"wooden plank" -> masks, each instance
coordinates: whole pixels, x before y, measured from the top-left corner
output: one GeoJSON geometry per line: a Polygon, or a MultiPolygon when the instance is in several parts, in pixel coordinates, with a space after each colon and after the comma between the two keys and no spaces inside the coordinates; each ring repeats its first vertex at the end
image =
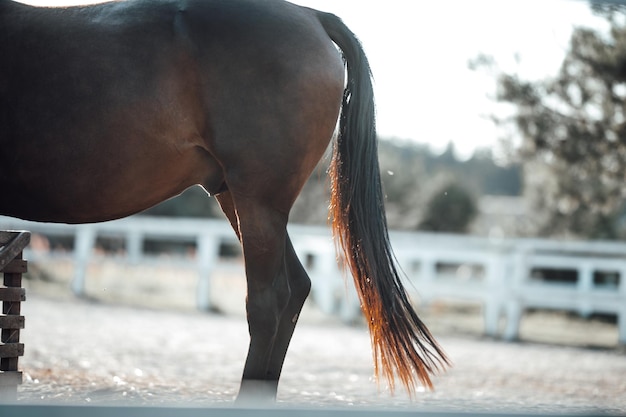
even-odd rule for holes
{"type": "Polygon", "coordinates": [[[19,357],[19,356],[15,357],[0,358],[0,370],[5,371],[18,371],[19,357]]]}
{"type": "Polygon", "coordinates": [[[22,274],[27,272],[27,261],[22,259],[14,259],[8,263],[0,272],[7,273],[18,273],[22,274]]]}
{"type": "Polygon", "coordinates": [[[24,247],[28,244],[30,236],[30,232],[23,230],[12,230],[8,231],[4,230],[4,231],[0,230],[0,246],[4,246],[10,244],[14,239],[19,238],[19,241],[24,237],[28,237],[28,239],[23,247],[24,247]]]}
{"type": "Polygon", "coordinates": [[[16,315],[0,315],[0,329],[24,329],[25,325],[25,320],[24,316],[16,315]]]}
{"type": "Polygon", "coordinates": [[[0,230],[0,246],[6,245],[9,242],[18,234],[19,234],[19,231],[12,231],[0,230]]]}
{"type": "Polygon", "coordinates": [[[6,344],[0,344],[0,358],[12,358],[22,356],[24,355],[24,343],[8,343],[6,344]]]}
{"type": "Polygon", "coordinates": [[[13,287],[9,288],[4,287],[0,287],[0,301],[11,302],[18,302],[25,301],[26,297],[25,296],[25,288],[17,288],[13,287]]]}
{"type": "Polygon", "coordinates": [[[30,241],[30,232],[5,232],[1,232],[0,234],[3,238],[8,233],[9,233],[9,236],[13,236],[13,238],[6,242],[0,249],[0,270],[3,270],[6,265],[14,259],[20,254],[30,241]]]}
{"type": "MultiPolygon", "coordinates": [[[[5,272],[3,282],[4,286],[10,288],[18,288],[22,287],[22,273],[5,272]]],[[[16,255],[16,258],[12,262],[19,261],[17,262],[23,261],[22,257],[23,253],[21,252],[16,255]]],[[[18,311],[13,314],[19,314],[19,311],[18,311]]]]}
{"type": "Polygon", "coordinates": [[[0,371],[0,387],[12,386],[16,386],[22,384],[22,380],[23,380],[21,371],[6,371],[4,372],[0,371]]]}

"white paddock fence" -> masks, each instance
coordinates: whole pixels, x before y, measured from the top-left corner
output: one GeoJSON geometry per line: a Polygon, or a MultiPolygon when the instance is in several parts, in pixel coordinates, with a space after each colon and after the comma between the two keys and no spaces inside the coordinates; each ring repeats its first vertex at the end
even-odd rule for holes
{"type": "MultiPolygon", "coordinates": [[[[391,238],[398,260],[408,279],[407,287],[417,302],[426,303],[438,300],[459,300],[479,303],[483,306],[485,334],[492,336],[501,336],[508,340],[516,339],[524,310],[535,308],[571,311],[584,315],[601,313],[617,315],[620,344],[626,344],[626,244],[609,242],[562,241],[538,239],[496,239],[456,235],[398,232],[391,232],[391,238]],[[502,330],[500,324],[504,317],[504,324],[502,330]]],[[[120,261],[133,264],[167,262],[144,251],[144,241],[154,240],[190,242],[196,248],[194,256],[185,260],[183,264],[198,271],[197,307],[204,310],[210,308],[211,273],[220,268],[220,248],[222,244],[236,244],[236,237],[226,221],[211,219],[181,219],[135,216],[111,222],[82,225],[69,225],[28,222],[0,216],[0,230],[28,230],[35,234],[70,237],[73,241],[73,254],[27,250],[24,255],[34,263],[61,256],[71,256],[74,260],[74,275],[71,289],[78,295],[84,295],[87,266],[98,256],[94,251],[98,239],[112,237],[125,241],[123,255],[116,255],[120,261]]],[[[289,230],[295,249],[313,281],[312,297],[323,312],[340,314],[345,321],[355,320],[359,313],[358,300],[351,284],[346,282],[337,265],[334,245],[328,229],[323,227],[292,225],[289,230]]]]}

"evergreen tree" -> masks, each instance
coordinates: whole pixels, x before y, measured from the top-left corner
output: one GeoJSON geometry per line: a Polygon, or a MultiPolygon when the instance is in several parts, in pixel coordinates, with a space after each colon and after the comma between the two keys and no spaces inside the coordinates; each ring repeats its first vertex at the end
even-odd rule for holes
{"type": "MultiPolygon", "coordinates": [[[[541,230],[543,235],[572,234],[594,238],[614,238],[619,236],[618,224],[624,209],[626,159],[626,26],[623,13],[609,6],[596,6],[595,10],[605,16],[611,25],[608,33],[581,27],[574,29],[565,58],[557,75],[541,81],[527,81],[514,74],[499,73],[497,79],[498,87],[497,100],[514,105],[513,117],[496,119],[499,124],[512,124],[523,139],[518,152],[526,163],[527,183],[539,188],[527,191],[535,197],[534,206],[544,210],[545,220],[541,230]],[[549,177],[538,179],[532,178],[538,165],[543,165],[542,174],[549,171],[549,177]]],[[[476,61],[483,64],[489,61],[482,57],[476,61]]]]}
{"type": "Polygon", "coordinates": [[[424,218],[419,225],[420,230],[437,232],[460,233],[466,233],[477,212],[477,206],[474,198],[466,189],[457,183],[452,182],[447,184],[435,194],[427,204],[426,213],[424,218]]]}

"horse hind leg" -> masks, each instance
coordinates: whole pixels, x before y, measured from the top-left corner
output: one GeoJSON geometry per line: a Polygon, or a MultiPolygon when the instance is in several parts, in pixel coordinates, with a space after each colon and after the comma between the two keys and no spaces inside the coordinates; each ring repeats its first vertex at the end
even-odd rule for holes
{"type": "Polygon", "coordinates": [[[287,351],[299,317],[301,310],[310,290],[310,280],[296,256],[288,236],[286,236],[286,243],[283,247],[283,254],[280,268],[271,285],[271,289],[262,289],[251,290],[250,285],[247,300],[248,319],[250,335],[250,345],[237,402],[241,404],[254,404],[273,402],[276,398],[279,380],[287,351]]]}
{"type": "Polygon", "coordinates": [[[285,258],[285,265],[290,292],[288,302],[280,319],[277,335],[270,358],[269,368],[280,375],[287,351],[304,303],[310,292],[311,286],[311,281],[295,252],[289,236],[287,236],[285,258]]]}
{"type": "Polygon", "coordinates": [[[286,232],[287,215],[256,198],[234,198],[230,191],[217,196],[218,201],[240,238],[244,254],[247,282],[247,292],[246,305],[250,338],[250,343],[237,402],[254,404],[275,400],[282,365],[295,325],[294,317],[298,315],[310,288],[310,282],[298,260],[286,232]]]}
{"type": "MultiPolygon", "coordinates": [[[[286,228],[289,212],[300,190],[327,146],[334,123],[329,121],[326,129],[327,135],[310,128],[314,133],[303,137],[295,133],[281,140],[290,146],[283,146],[280,155],[273,154],[277,146],[255,148],[256,158],[242,160],[237,164],[231,164],[230,175],[225,176],[229,191],[216,196],[238,235],[243,249],[247,286],[246,306],[250,337],[250,345],[245,365],[238,399],[238,403],[255,403],[275,400],[280,375],[288,347],[304,302],[310,291],[311,282],[297,257],[286,228]],[[258,160],[276,162],[259,176],[258,168],[253,165],[258,160]]],[[[277,140],[258,140],[258,143],[277,143],[277,140]]]]}

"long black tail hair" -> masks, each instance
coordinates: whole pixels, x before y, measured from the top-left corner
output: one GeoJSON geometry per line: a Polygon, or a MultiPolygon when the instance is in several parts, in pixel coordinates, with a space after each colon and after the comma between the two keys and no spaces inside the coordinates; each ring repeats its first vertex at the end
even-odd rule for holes
{"type": "Polygon", "coordinates": [[[318,12],[318,18],[329,36],[341,49],[347,66],[348,79],[344,94],[339,126],[339,133],[334,148],[330,170],[331,184],[331,197],[330,210],[333,232],[338,249],[342,250],[353,277],[363,312],[368,323],[372,345],[376,376],[385,375],[393,392],[396,374],[410,393],[414,393],[418,382],[432,389],[430,375],[446,368],[450,363],[442,349],[413,309],[402,283],[390,244],[386,220],[378,159],[374,101],[370,67],[360,42],[338,17],[330,14],[318,12]]]}

